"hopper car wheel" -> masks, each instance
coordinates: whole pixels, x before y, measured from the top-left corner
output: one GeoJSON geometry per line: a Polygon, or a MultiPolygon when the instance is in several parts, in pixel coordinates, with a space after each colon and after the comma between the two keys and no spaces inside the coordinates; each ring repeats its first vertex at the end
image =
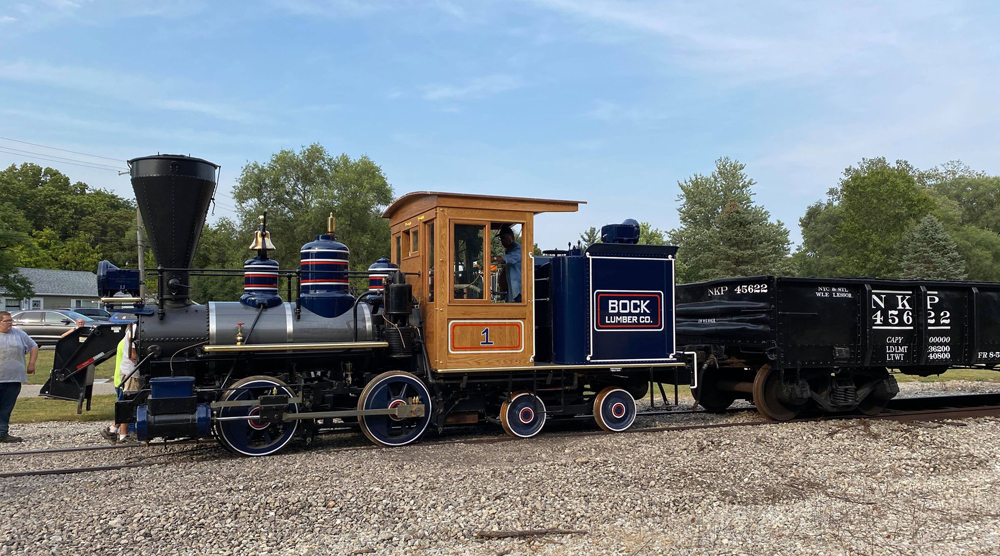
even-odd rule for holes
{"type": "Polygon", "coordinates": [[[872,416],[879,415],[885,408],[888,404],[889,400],[878,398],[870,394],[858,403],[857,410],[864,415],[872,416]]]}
{"type": "MultiPolygon", "coordinates": [[[[293,438],[298,426],[298,420],[277,422],[262,421],[258,419],[242,419],[238,420],[216,420],[215,426],[216,435],[223,446],[232,452],[247,456],[264,456],[274,454],[286,446],[293,438]]],[[[251,376],[238,381],[226,389],[221,401],[247,401],[256,400],[263,395],[285,395],[292,399],[295,395],[283,381],[267,376],[251,376]]],[[[243,417],[259,413],[260,407],[238,406],[221,408],[218,417],[243,417]]],[[[285,413],[298,413],[298,405],[290,402],[285,413]]]]}
{"type": "Polygon", "coordinates": [[[774,421],[787,421],[796,417],[801,409],[801,405],[793,405],[781,400],[780,395],[782,386],[779,371],[772,369],[770,365],[765,365],[758,370],[753,385],[753,402],[759,412],[767,418],[774,421]]]}
{"type": "Polygon", "coordinates": [[[501,406],[500,416],[501,424],[508,435],[521,438],[529,438],[538,434],[544,425],[546,417],[546,409],[543,401],[527,391],[521,391],[512,394],[509,401],[505,401],[501,406]]]}
{"type": "Polygon", "coordinates": [[[634,422],[636,415],[636,406],[635,401],[631,394],[623,389],[612,387],[606,387],[594,399],[593,413],[598,426],[602,429],[609,432],[620,432],[629,428],[634,422]]]}
{"type": "Polygon", "coordinates": [[[357,410],[387,409],[402,405],[415,398],[425,406],[424,417],[403,419],[387,415],[376,415],[362,416],[358,418],[361,430],[375,444],[389,447],[402,446],[415,441],[423,434],[429,425],[432,413],[431,395],[422,381],[411,373],[400,371],[390,371],[378,375],[367,384],[359,397],[357,410]]]}

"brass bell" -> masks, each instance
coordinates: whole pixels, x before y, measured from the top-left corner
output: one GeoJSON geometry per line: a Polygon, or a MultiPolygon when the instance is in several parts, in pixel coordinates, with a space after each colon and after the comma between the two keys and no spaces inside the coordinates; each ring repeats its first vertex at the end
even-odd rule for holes
{"type": "Polygon", "coordinates": [[[260,229],[255,232],[255,237],[252,243],[248,248],[252,250],[260,250],[265,248],[268,250],[275,250],[275,247],[271,241],[270,236],[270,232],[266,231],[263,231],[264,225],[264,216],[260,216],[261,225],[260,229]]]}

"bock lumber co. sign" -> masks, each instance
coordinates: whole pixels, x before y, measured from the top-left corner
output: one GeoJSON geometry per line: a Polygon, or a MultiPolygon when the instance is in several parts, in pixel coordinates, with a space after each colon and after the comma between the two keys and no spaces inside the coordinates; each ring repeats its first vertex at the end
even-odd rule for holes
{"type": "Polygon", "coordinates": [[[595,291],[595,330],[663,330],[663,293],[656,291],[595,291]]]}

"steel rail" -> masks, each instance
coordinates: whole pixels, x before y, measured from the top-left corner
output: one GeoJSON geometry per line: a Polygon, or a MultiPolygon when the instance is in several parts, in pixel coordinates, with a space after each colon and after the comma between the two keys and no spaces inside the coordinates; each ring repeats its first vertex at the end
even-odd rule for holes
{"type": "Polygon", "coordinates": [[[25,471],[0,473],[0,478],[7,478],[37,476],[74,474],[90,472],[109,471],[129,468],[148,467],[156,465],[162,465],[166,462],[141,462],[137,463],[133,463],[110,465],[88,467],[62,468],[43,470],[33,470],[25,471]]]}
{"type": "MultiPolygon", "coordinates": [[[[670,432],[764,426],[777,426],[794,423],[827,422],[851,420],[872,420],[906,422],[953,420],[986,417],[1000,417],[1000,405],[968,407],[940,407],[932,409],[905,411],[889,408],[881,415],[869,416],[850,413],[838,414],[826,414],[815,417],[794,419],[789,421],[760,421],[729,423],[704,423],[630,429],[616,433],[600,430],[566,431],[545,435],[545,439],[568,438],[613,434],[634,434],[670,432]]],[[[55,475],[61,475],[166,465],[168,461],[130,463],[99,466],[11,472],[0,473],[0,478],[55,475]]],[[[67,452],[90,451],[197,443],[204,442],[196,440],[182,440],[162,443],[156,443],[64,448],[2,452],[0,456],[47,454],[67,452]]],[[[500,434],[494,436],[473,438],[463,437],[424,441],[421,445],[490,444],[524,440],[500,434]]],[[[898,400],[904,406],[931,401],[938,403],[952,402],[971,403],[975,399],[984,399],[998,396],[994,394],[910,398],[898,400]]],[[[364,445],[311,449],[319,453],[324,453],[381,449],[379,445],[364,445]]],[[[322,435],[353,430],[352,426],[327,430],[322,435]]],[[[735,413],[747,411],[754,408],[735,408],[726,413],[735,413]]],[[[168,456],[175,453],[165,453],[157,456],[145,456],[140,458],[168,456]]],[[[673,412],[674,413],[703,413],[699,411],[673,412]]]]}

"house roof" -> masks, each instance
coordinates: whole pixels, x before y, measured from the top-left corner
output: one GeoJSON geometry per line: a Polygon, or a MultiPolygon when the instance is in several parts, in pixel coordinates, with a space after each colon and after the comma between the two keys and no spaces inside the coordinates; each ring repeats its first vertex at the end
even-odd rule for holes
{"type": "MultiPolygon", "coordinates": [[[[31,282],[36,296],[44,296],[48,295],[59,296],[98,297],[96,273],[91,272],[25,268],[18,268],[19,273],[31,282]]],[[[4,289],[0,287],[0,293],[5,293],[4,289]]]]}

